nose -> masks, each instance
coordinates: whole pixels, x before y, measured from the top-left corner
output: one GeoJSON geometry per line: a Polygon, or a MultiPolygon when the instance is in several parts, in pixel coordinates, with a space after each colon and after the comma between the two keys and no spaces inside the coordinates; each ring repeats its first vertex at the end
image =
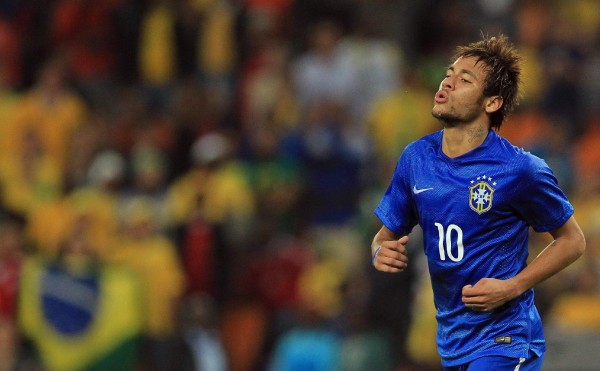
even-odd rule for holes
{"type": "Polygon", "coordinates": [[[452,76],[448,76],[442,80],[441,87],[444,88],[451,90],[453,89],[454,85],[454,79],[452,76]]]}

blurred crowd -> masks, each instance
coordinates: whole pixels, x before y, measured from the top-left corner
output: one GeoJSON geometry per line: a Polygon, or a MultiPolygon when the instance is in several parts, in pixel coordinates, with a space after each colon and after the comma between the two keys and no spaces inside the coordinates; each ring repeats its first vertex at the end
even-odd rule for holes
{"type": "MultiPolygon", "coordinates": [[[[499,131],[514,143],[546,159],[575,206],[576,216],[588,240],[588,250],[575,265],[537,287],[536,301],[548,330],[600,334],[600,4],[594,0],[410,0],[3,0],[0,11],[0,370],[206,370],[210,371],[307,370],[435,370],[440,367],[435,348],[435,315],[418,229],[412,232],[410,268],[400,275],[377,273],[370,266],[370,240],[380,225],[372,212],[386,188],[397,158],[406,144],[441,127],[431,116],[432,100],[455,46],[477,40],[481,34],[506,33],[518,47],[524,59],[522,103],[499,131]]],[[[531,234],[531,256],[535,256],[550,240],[531,234]]]]}

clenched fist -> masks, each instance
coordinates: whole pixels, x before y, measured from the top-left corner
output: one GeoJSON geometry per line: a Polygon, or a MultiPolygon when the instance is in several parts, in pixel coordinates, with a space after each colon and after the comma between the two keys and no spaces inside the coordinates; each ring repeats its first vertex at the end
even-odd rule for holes
{"type": "Polygon", "coordinates": [[[408,259],[406,245],[409,240],[408,236],[404,236],[396,240],[390,240],[381,242],[377,247],[373,253],[372,262],[374,267],[378,270],[384,272],[392,272],[390,273],[402,272],[407,267],[408,259]]]}

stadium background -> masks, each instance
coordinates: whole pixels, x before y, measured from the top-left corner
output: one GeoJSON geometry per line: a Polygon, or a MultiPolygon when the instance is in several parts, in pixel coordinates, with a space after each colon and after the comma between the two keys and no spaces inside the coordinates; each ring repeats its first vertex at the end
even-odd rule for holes
{"type": "MultiPolygon", "coordinates": [[[[487,34],[506,33],[518,47],[524,58],[524,92],[522,104],[499,131],[514,143],[545,158],[576,207],[576,216],[586,235],[589,249],[576,264],[537,287],[536,299],[545,324],[549,350],[544,369],[584,371],[600,368],[600,51],[600,0],[421,0],[3,0],[0,5],[0,370],[129,370],[439,370],[434,344],[434,312],[417,230],[413,231],[410,270],[400,275],[379,274],[370,267],[369,242],[379,225],[372,211],[385,188],[400,150],[409,142],[439,127],[430,114],[433,96],[455,46],[487,34]]],[[[531,256],[542,250],[549,240],[532,235],[531,256]]]]}

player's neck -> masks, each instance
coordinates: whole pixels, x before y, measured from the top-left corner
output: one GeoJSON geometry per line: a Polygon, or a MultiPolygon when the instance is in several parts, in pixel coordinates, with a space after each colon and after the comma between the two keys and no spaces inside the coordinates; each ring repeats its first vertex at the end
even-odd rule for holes
{"type": "Polygon", "coordinates": [[[489,132],[489,128],[486,126],[479,123],[473,123],[469,125],[462,125],[444,128],[442,143],[442,152],[450,158],[454,158],[462,155],[480,146],[485,140],[489,132]]]}

